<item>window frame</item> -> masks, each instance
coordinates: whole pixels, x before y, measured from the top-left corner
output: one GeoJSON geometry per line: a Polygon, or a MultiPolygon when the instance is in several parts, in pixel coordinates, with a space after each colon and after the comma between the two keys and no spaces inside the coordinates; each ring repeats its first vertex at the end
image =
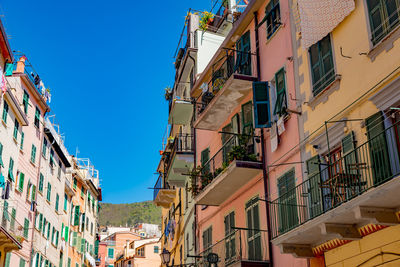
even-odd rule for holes
{"type": "Polygon", "coordinates": [[[281,19],[280,0],[270,0],[265,9],[265,14],[266,32],[267,40],[271,39],[276,31],[277,31],[282,24],[281,19]],[[270,22],[272,27],[271,33],[269,30],[270,22]],[[267,12],[268,7],[270,7],[272,5],[271,9],[267,12]],[[276,3],[273,2],[277,1],[276,2],[276,3]]]}

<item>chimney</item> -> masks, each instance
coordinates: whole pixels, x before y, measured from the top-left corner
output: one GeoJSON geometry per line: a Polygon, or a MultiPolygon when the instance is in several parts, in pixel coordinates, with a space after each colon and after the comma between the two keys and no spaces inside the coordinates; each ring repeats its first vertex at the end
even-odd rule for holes
{"type": "Polygon", "coordinates": [[[16,72],[19,73],[24,73],[25,65],[26,58],[25,56],[21,56],[18,62],[17,61],[17,65],[16,72]]]}

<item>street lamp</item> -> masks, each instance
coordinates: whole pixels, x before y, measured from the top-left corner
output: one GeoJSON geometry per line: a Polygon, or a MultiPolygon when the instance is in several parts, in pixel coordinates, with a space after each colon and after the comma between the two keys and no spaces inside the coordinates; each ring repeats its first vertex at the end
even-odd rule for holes
{"type": "Polygon", "coordinates": [[[161,260],[164,265],[168,266],[168,265],[170,261],[171,254],[168,250],[164,248],[161,254],[160,253],[161,260]]]}

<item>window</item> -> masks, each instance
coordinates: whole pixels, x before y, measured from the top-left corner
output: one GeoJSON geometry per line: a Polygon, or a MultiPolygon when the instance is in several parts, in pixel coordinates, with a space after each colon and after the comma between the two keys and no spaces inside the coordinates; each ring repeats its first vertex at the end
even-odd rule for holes
{"type": "Polygon", "coordinates": [[[274,111],[274,115],[277,115],[282,116],[286,114],[287,104],[286,88],[285,75],[285,71],[283,67],[282,69],[278,71],[275,75],[276,95],[277,97],[274,111]]]}
{"type": "Polygon", "coordinates": [[[225,232],[225,259],[229,261],[229,260],[234,258],[236,254],[236,238],[235,234],[236,230],[231,227],[235,227],[235,213],[231,212],[224,218],[225,232]]]}
{"type": "Polygon", "coordinates": [[[41,173],[40,172],[39,181],[39,186],[38,188],[39,192],[43,193],[41,192],[43,192],[44,178],[43,174],[41,173]]]}
{"type": "Polygon", "coordinates": [[[36,107],[35,114],[34,125],[39,128],[40,118],[41,114],[39,109],[40,108],[36,107]]]}
{"type": "Polygon", "coordinates": [[[271,127],[270,104],[269,93],[269,89],[268,82],[254,82],[253,85],[253,96],[254,106],[255,124],[255,128],[267,128],[271,127]]]}
{"type": "Polygon", "coordinates": [[[85,192],[85,190],[82,183],[81,192],[81,198],[84,198],[85,192]]]}
{"type": "Polygon", "coordinates": [[[14,160],[10,157],[9,167],[8,176],[13,182],[15,180],[13,174],[14,160]]]}
{"type": "Polygon", "coordinates": [[[53,167],[54,165],[54,151],[52,148],[50,151],[50,166],[53,167]]]}
{"type": "Polygon", "coordinates": [[[14,208],[12,208],[11,217],[10,223],[10,227],[13,231],[15,225],[16,215],[16,209],[14,208]]]}
{"type": "Polygon", "coordinates": [[[266,7],[265,12],[266,27],[267,33],[267,39],[269,39],[278,28],[281,24],[280,19],[281,21],[280,14],[280,7],[279,0],[270,0],[270,1],[266,7]]]}
{"type": "Polygon", "coordinates": [[[19,267],[25,267],[25,260],[21,258],[20,257],[19,267]]]}
{"type": "Polygon", "coordinates": [[[56,194],[56,198],[55,207],[56,212],[58,212],[59,208],[59,196],[60,195],[56,194]]]}
{"type": "Polygon", "coordinates": [[[77,180],[75,177],[73,180],[73,188],[76,189],[77,187],[77,180]]]}
{"type": "Polygon", "coordinates": [[[92,221],[91,224],[90,231],[91,235],[93,235],[93,231],[94,225],[92,221]]]}
{"type": "Polygon", "coordinates": [[[49,201],[50,203],[51,199],[51,186],[50,182],[48,182],[47,189],[47,196],[46,197],[47,201],[49,201]]]}
{"type": "Polygon", "coordinates": [[[208,172],[210,171],[210,167],[208,164],[207,167],[205,167],[207,162],[209,161],[210,153],[210,152],[209,148],[206,149],[201,152],[201,165],[204,169],[204,172],[208,172]]]}
{"type": "Polygon", "coordinates": [[[252,103],[250,102],[248,102],[242,105],[242,132],[245,134],[249,134],[252,132],[253,128],[253,116],[252,103]]]}
{"type": "Polygon", "coordinates": [[[34,163],[35,163],[36,153],[36,146],[32,144],[31,157],[31,162],[34,163]]]}
{"type": "Polygon", "coordinates": [[[310,56],[311,68],[313,84],[313,95],[315,96],[318,94],[331,83],[335,80],[335,73],[333,61],[332,49],[331,44],[330,36],[329,34],[317,43],[310,47],[309,52],[310,56]]]}
{"type": "Polygon", "coordinates": [[[74,225],[77,226],[79,225],[80,211],[80,207],[78,206],[75,207],[74,221],[74,225]]]}
{"type": "Polygon", "coordinates": [[[209,249],[212,245],[212,226],[208,228],[203,232],[202,238],[203,240],[203,247],[204,255],[208,255],[208,253],[212,252],[211,249],[209,249]]]}
{"type": "Polygon", "coordinates": [[[25,239],[28,239],[29,227],[29,221],[26,217],[24,220],[24,228],[23,235],[25,239]]]}
{"type": "Polygon", "coordinates": [[[2,158],[3,146],[0,142],[0,166],[4,167],[4,164],[2,158]]]}
{"type": "Polygon", "coordinates": [[[23,192],[24,181],[24,177],[25,177],[24,173],[20,172],[18,179],[18,190],[21,192],[23,192]]]}
{"type": "Polygon", "coordinates": [[[9,107],[6,101],[4,99],[4,104],[3,108],[2,119],[4,123],[7,123],[7,119],[9,107]]]}
{"type": "Polygon", "coordinates": [[[60,160],[58,163],[58,166],[59,164],[57,177],[59,180],[61,178],[62,164],[60,160]]]}
{"type": "Polygon", "coordinates": [[[114,249],[112,248],[108,248],[108,257],[112,259],[113,257],[114,259],[114,249]]]}
{"type": "Polygon", "coordinates": [[[46,158],[47,148],[47,143],[48,143],[46,138],[44,138],[43,143],[42,150],[42,154],[44,158],[46,158]]]}
{"type": "Polygon", "coordinates": [[[7,254],[6,252],[5,265],[3,266],[7,267],[11,266],[10,265],[11,252],[8,252],[7,254]]]}
{"type": "Polygon", "coordinates": [[[244,34],[243,34],[236,44],[237,52],[236,58],[236,62],[234,66],[234,72],[237,73],[245,75],[252,75],[251,60],[251,54],[250,35],[250,31],[248,31],[244,34]]]}
{"type": "Polygon", "coordinates": [[[71,267],[71,258],[68,258],[67,265],[67,267],[71,267]]]}
{"type": "Polygon", "coordinates": [[[21,132],[21,139],[20,146],[20,150],[23,150],[24,138],[24,132],[21,132]]]}
{"type": "Polygon", "coordinates": [[[285,232],[291,229],[298,224],[297,205],[296,195],[295,188],[295,172],[294,168],[278,178],[278,186],[279,204],[278,208],[279,212],[279,232],[285,232]]]}
{"type": "Polygon", "coordinates": [[[245,207],[247,222],[247,228],[252,229],[248,231],[247,238],[248,250],[248,254],[249,260],[262,260],[261,234],[259,230],[260,228],[259,211],[258,196],[257,196],[246,203],[245,207]]]}
{"type": "Polygon", "coordinates": [[[26,115],[28,111],[29,101],[29,95],[25,90],[24,92],[23,99],[23,101],[24,111],[26,115]]]}
{"type": "Polygon", "coordinates": [[[372,43],[375,45],[399,25],[400,4],[400,0],[367,0],[367,1],[372,39],[372,43]]]}
{"type": "Polygon", "coordinates": [[[64,199],[64,211],[67,211],[68,201],[68,196],[65,192],[64,199]]]}
{"type": "Polygon", "coordinates": [[[16,141],[18,137],[19,123],[17,119],[15,119],[14,129],[13,136],[16,141]]]}

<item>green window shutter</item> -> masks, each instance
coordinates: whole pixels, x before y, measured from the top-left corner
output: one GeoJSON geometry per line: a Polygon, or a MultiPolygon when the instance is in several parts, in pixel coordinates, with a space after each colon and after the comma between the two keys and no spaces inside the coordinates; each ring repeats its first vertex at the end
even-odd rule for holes
{"type": "Polygon", "coordinates": [[[75,177],[73,180],[73,188],[76,189],[77,187],[77,180],[75,177]]]}
{"type": "Polygon", "coordinates": [[[31,156],[31,162],[34,163],[35,163],[36,153],[36,146],[34,145],[32,145],[31,156]]]}
{"type": "Polygon", "coordinates": [[[35,117],[34,122],[35,126],[39,128],[40,124],[39,126],[40,121],[40,117],[41,115],[40,111],[38,107],[36,107],[35,113],[35,117]]]}
{"type": "Polygon", "coordinates": [[[266,21],[266,25],[267,39],[271,38],[274,32],[278,29],[281,24],[280,11],[280,5],[279,0],[271,0],[266,7],[265,12],[265,16],[264,20],[266,21]]]}
{"type": "Polygon", "coordinates": [[[25,90],[24,92],[23,99],[23,101],[24,111],[26,115],[28,111],[29,101],[29,95],[25,90]]]}
{"type": "Polygon", "coordinates": [[[210,156],[210,152],[209,148],[207,148],[201,152],[201,164],[203,168],[204,172],[203,170],[204,173],[210,172],[210,166],[208,163],[206,167],[206,164],[209,160],[210,156]]]}
{"type": "Polygon", "coordinates": [[[24,177],[25,177],[24,173],[21,172],[19,175],[18,190],[21,192],[23,192],[24,182],[24,177]]]}
{"type": "Polygon", "coordinates": [[[80,248],[81,253],[85,253],[85,247],[86,241],[83,237],[81,240],[81,250],[80,248]]]}
{"type": "Polygon", "coordinates": [[[74,219],[74,225],[77,226],[79,225],[80,211],[80,206],[76,206],[75,208],[74,219]]]}
{"type": "Polygon", "coordinates": [[[11,217],[10,228],[13,229],[14,229],[16,217],[16,209],[14,208],[12,208],[11,217]]]}
{"type": "Polygon", "coordinates": [[[371,162],[371,166],[374,184],[377,185],[381,183],[392,176],[389,157],[388,148],[384,123],[382,112],[379,112],[366,119],[366,124],[370,157],[371,162]]]}
{"type": "Polygon", "coordinates": [[[67,226],[65,226],[64,231],[64,238],[66,242],[68,242],[69,232],[69,227],[67,226]]]}
{"type": "Polygon", "coordinates": [[[9,107],[7,102],[4,99],[3,103],[4,103],[3,107],[2,120],[5,122],[3,123],[7,123],[8,111],[9,107]]]}
{"type": "Polygon", "coordinates": [[[30,200],[33,201],[37,200],[36,199],[36,186],[34,185],[32,185],[31,198],[30,200]]]}
{"type": "Polygon", "coordinates": [[[311,68],[312,72],[313,88],[313,95],[315,96],[325,89],[330,83],[334,81],[335,77],[335,73],[333,61],[332,50],[330,36],[329,34],[317,43],[310,47],[309,51],[310,55],[311,68]]]}
{"type": "Polygon", "coordinates": [[[38,187],[39,192],[43,192],[44,178],[43,174],[41,173],[40,172],[39,185],[39,189],[38,187]]]}
{"type": "Polygon", "coordinates": [[[75,247],[76,247],[77,243],[77,232],[72,232],[72,246],[75,247]]]}
{"type": "Polygon", "coordinates": [[[50,222],[48,222],[47,227],[47,239],[51,238],[50,237],[50,232],[51,226],[50,222]]]}
{"type": "Polygon", "coordinates": [[[10,156],[9,169],[8,176],[12,181],[16,181],[15,180],[13,173],[14,161],[10,156]]]}
{"type": "Polygon", "coordinates": [[[286,173],[279,178],[278,179],[278,184],[279,204],[280,202],[279,208],[279,227],[280,231],[286,231],[292,229],[298,222],[297,207],[296,209],[297,204],[295,188],[295,171],[296,170],[292,169],[286,173]]]}
{"type": "Polygon", "coordinates": [[[237,49],[237,53],[236,62],[234,68],[234,72],[238,72],[240,74],[249,75],[249,77],[252,73],[251,55],[250,54],[251,50],[250,35],[250,31],[247,31],[238,41],[236,45],[237,49]]]}
{"type": "Polygon", "coordinates": [[[24,140],[24,132],[21,132],[21,139],[20,146],[20,150],[23,150],[24,140]]]}
{"type": "Polygon", "coordinates": [[[252,132],[253,126],[253,116],[252,103],[250,102],[248,102],[242,105],[242,133],[246,134],[250,134],[252,132]]]}
{"type": "Polygon", "coordinates": [[[253,82],[253,96],[254,108],[255,124],[255,128],[270,128],[271,126],[270,104],[269,93],[269,89],[268,82],[253,82]]]}
{"type": "Polygon", "coordinates": [[[5,76],[12,76],[14,67],[14,64],[10,63],[7,63],[5,69],[5,76]]]}
{"type": "MultiPolygon", "coordinates": [[[[321,173],[319,155],[313,157],[306,161],[307,170],[308,176],[307,188],[308,198],[310,210],[310,217],[312,218],[321,214],[323,210],[322,203],[320,186],[321,178],[321,173]]],[[[290,186],[294,186],[292,183],[290,186]]]]}
{"type": "Polygon", "coordinates": [[[68,258],[67,265],[67,267],[71,267],[71,258],[68,258]]]}
{"type": "Polygon", "coordinates": [[[19,267],[25,267],[25,260],[21,258],[20,257],[19,267]]]}
{"type": "Polygon", "coordinates": [[[287,104],[286,88],[285,75],[285,71],[283,67],[281,70],[280,70],[275,74],[276,92],[277,97],[274,111],[274,115],[279,114],[277,115],[282,116],[286,114],[287,104]]]}
{"type": "Polygon", "coordinates": [[[50,182],[48,182],[47,191],[47,196],[46,198],[50,203],[51,199],[51,186],[50,182]]]}
{"type": "Polygon", "coordinates": [[[55,229],[53,225],[52,230],[51,239],[51,243],[54,244],[55,242],[54,243],[55,239],[55,229]]]}
{"type": "Polygon", "coordinates": [[[19,123],[17,119],[15,119],[14,128],[13,136],[15,139],[16,141],[18,138],[19,123]]]}
{"type": "Polygon", "coordinates": [[[65,192],[64,199],[64,211],[67,211],[68,201],[68,196],[65,192]]]}
{"type": "Polygon", "coordinates": [[[4,164],[2,158],[3,146],[0,142],[0,167],[1,165],[4,169],[4,164]]]}
{"type": "Polygon", "coordinates": [[[24,230],[23,234],[24,238],[28,239],[26,238],[28,238],[29,228],[29,221],[26,217],[24,220],[24,230]]]}
{"type": "Polygon", "coordinates": [[[58,213],[59,203],[59,196],[57,193],[56,195],[55,209],[58,213]]]}
{"type": "Polygon", "coordinates": [[[40,214],[39,217],[39,227],[38,229],[40,232],[43,227],[43,214],[40,214]]]}
{"type": "Polygon", "coordinates": [[[11,252],[7,252],[9,253],[6,253],[5,264],[4,266],[6,267],[10,267],[11,252]]]}
{"type": "Polygon", "coordinates": [[[110,258],[114,258],[114,249],[113,248],[109,248],[108,251],[108,257],[110,258]]]}
{"type": "Polygon", "coordinates": [[[8,211],[8,202],[6,201],[4,201],[3,215],[3,219],[9,221],[10,221],[10,217],[8,211]]]}
{"type": "Polygon", "coordinates": [[[42,148],[42,153],[43,157],[47,158],[46,157],[46,156],[47,150],[46,152],[47,148],[47,140],[48,139],[44,138],[42,148]]]}
{"type": "Polygon", "coordinates": [[[345,136],[342,140],[342,153],[344,160],[344,170],[346,173],[355,174],[359,174],[359,172],[356,168],[356,165],[358,161],[358,157],[355,145],[356,144],[354,132],[350,132],[349,134],[345,136]]]}

